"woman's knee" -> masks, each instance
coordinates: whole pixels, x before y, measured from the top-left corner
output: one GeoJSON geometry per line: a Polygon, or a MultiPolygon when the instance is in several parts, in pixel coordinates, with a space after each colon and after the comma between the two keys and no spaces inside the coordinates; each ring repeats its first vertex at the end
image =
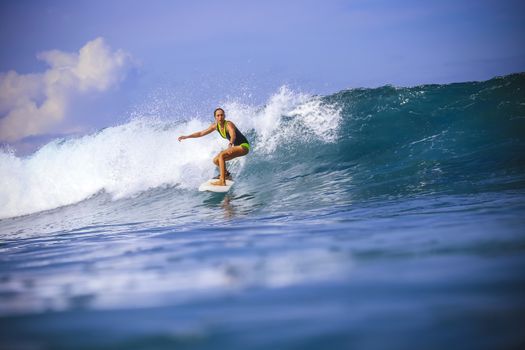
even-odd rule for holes
{"type": "Polygon", "coordinates": [[[218,154],[215,158],[214,156],[213,163],[217,166],[219,166],[220,161],[224,159],[223,155],[222,154],[221,152],[220,154],[218,154]]]}

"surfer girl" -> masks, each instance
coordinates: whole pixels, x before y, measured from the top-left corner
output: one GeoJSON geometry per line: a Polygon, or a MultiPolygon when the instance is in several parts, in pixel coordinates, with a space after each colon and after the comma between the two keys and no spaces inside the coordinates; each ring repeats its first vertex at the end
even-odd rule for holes
{"type": "Polygon", "coordinates": [[[213,182],[212,185],[221,186],[226,186],[226,178],[230,178],[230,174],[226,168],[225,162],[238,157],[244,156],[249,153],[250,145],[246,138],[237,128],[234,123],[225,119],[225,111],[221,108],[217,108],[214,112],[215,122],[210,125],[207,129],[184,136],[179,136],[178,141],[181,141],[188,138],[198,138],[209,134],[215,130],[224,138],[229,140],[229,147],[225,150],[220,152],[213,160],[214,164],[219,167],[219,174],[218,181],[213,182]]]}

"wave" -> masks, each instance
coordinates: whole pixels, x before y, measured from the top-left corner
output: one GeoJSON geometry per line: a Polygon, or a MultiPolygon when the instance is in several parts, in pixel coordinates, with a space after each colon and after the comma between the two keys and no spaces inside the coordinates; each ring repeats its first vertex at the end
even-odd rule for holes
{"type": "MultiPolygon", "coordinates": [[[[280,88],[263,106],[253,106],[231,101],[224,104],[228,117],[247,135],[253,146],[250,156],[232,162],[232,168],[238,179],[260,196],[266,205],[277,211],[284,206],[292,206],[299,210],[318,205],[331,205],[374,198],[411,196],[422,194],[500,190],[523,188],[525,183],[525,74],[516,74],[487,81],[440,85],[428,85],[406,88],[388,86],[372,89],[353,89],[322,97],[295,92],[285,87],[280,88]]],[[[102,192],[109,194],[114,200],[135,196],[149,189],[168,186],[192,193],[200,183],[214,174],[213,156],[226,146],[223,139],[211,136],[177,142],[177,136],[206,128],[214,120],[211,115],[195,116],[176,121],[138,117],[125,124],[107,128],[93,134],[78,138],[53,140],[30,156],[20,158],[7,151],[0,152],[0,219],[28,214],[76,203],[102,192]]]]}

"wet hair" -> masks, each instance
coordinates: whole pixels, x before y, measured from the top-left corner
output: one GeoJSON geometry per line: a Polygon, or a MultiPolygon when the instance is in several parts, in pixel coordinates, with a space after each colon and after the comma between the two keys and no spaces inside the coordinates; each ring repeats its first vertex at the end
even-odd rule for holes
{"type": "Polygon", "coordinates": [[[225,116],[225,111],[221,108],[220,107],[215,109],[213,115],[214,113],[214,118],[215,116],[217,111],[222,111],[225,116]]]}

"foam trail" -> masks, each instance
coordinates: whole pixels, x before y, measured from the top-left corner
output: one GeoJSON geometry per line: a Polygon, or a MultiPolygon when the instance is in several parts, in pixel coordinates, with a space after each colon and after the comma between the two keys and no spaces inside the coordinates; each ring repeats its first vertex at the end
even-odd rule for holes
{"type": "Polygon", "coordinates": [[[10,154],[2,154],[1,187],[2,208],[0,214],[2,218],[25,214],[70,204],[83,200],[103,190],[116,199],[122,198],[161,185],[179,185],[185,189],[194,185],[209,171],[210,156],[221,147],[217,142],[199,142],[200,152],[193,152],[191,143],[179,144],[175,137],[193,128],[202,128],[204,124],[195,120],[179,126],[137,119],[127,124],[106,129],[96,134],[70,140],[51,142],[31,156],[23,160],[10,154]]]}

